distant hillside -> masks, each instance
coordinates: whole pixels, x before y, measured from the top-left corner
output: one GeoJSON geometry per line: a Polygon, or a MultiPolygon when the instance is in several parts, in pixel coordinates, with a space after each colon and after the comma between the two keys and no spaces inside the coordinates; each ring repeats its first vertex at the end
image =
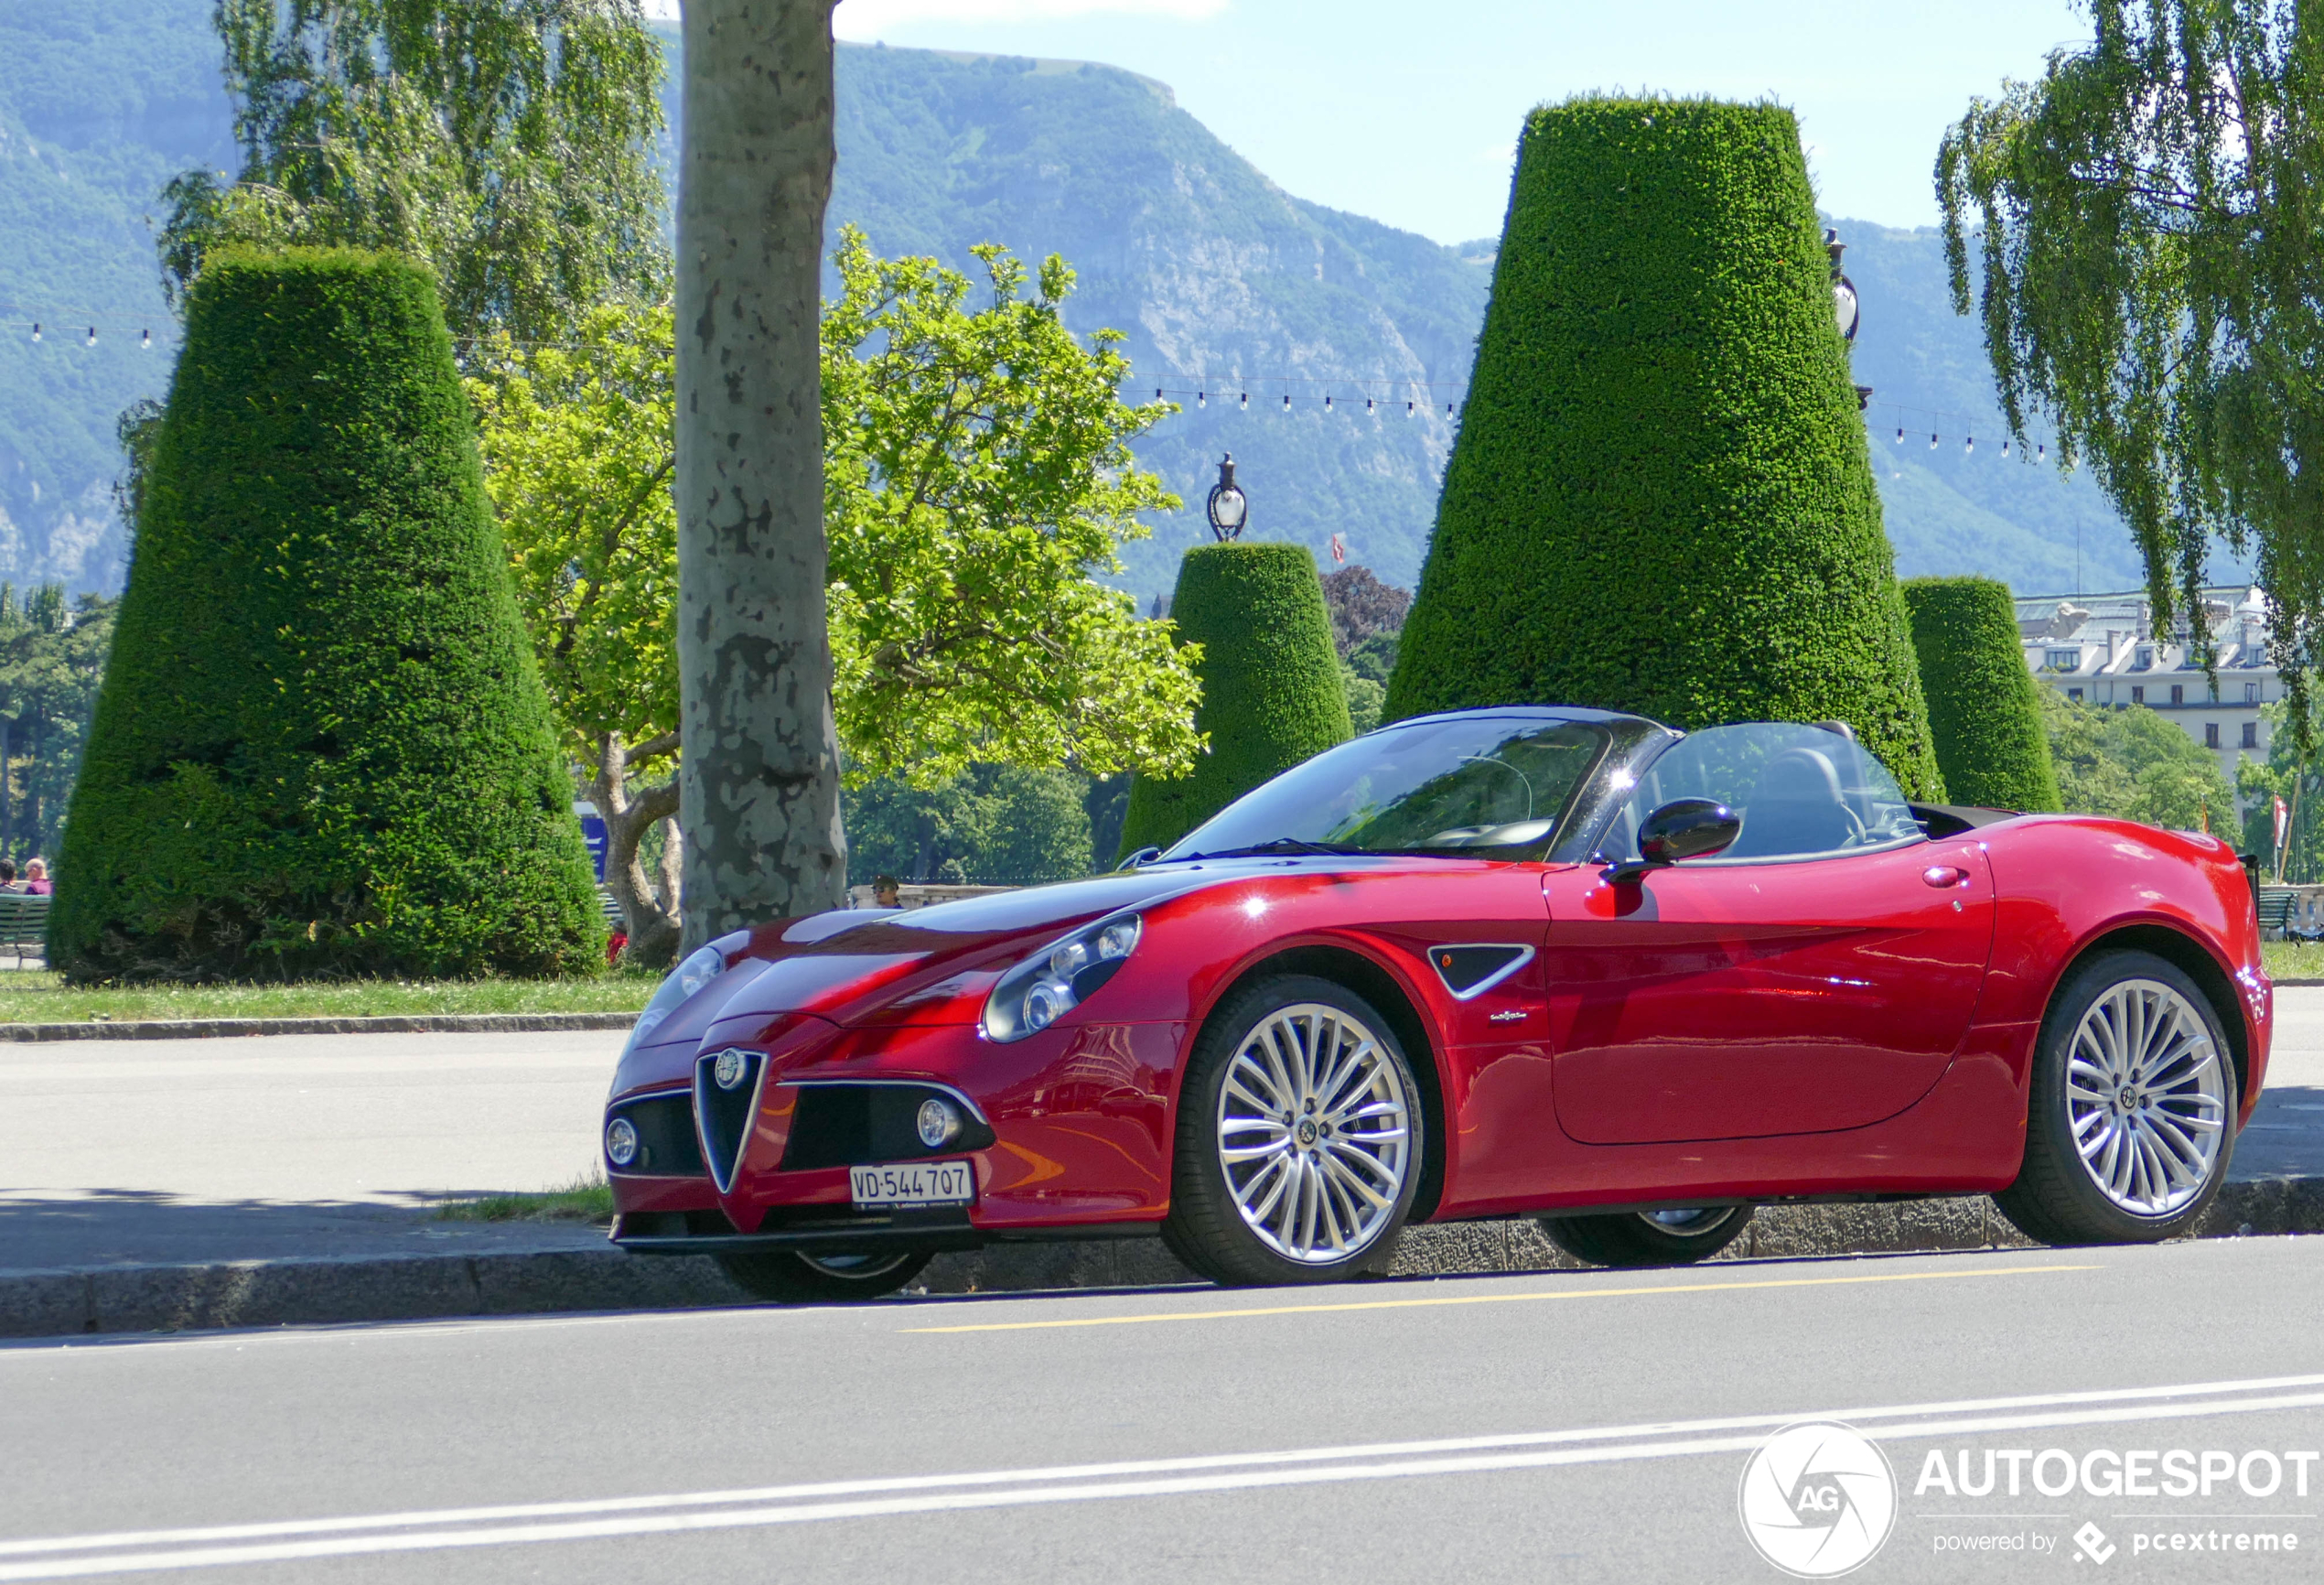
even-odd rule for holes
{"type": "MultiPolygon", "coordinates": [[[[882,253],[929,252],[964,265],[971,243],[997,240],[1029,259],[1060,252],[1080,273],[1071,322],[1122,329],[1137,373],[1130,394],[1204,388],[1213,398],[1166,422],[1138,450],[1189,503],[1126,558],[1140,598],[1170,586],[1179,552],[1203,535],[1200,507],[1220,453],[1232,450],[1253,504],[1253,534],[1325,547],[1339,532],[1355,560],[1407,587],[1417,575],[1451,432],[1442,404],[1464,380],[1490,281],[1492,241],[1453,248],[1287,195],[1178,108],[1165,85],[1109,66],[846,46],[839,54],[839,162],[831,221],[860,223],[882,253]],[[1405,418],[1404,401],[1423,390],[1419,417],[1405,418]]],[[[233,163],[208,0],[0,0],[0,578],[61,577],[77,589],[117,589],[125,549],[111,507],[114,417],[131,400],[164,390],[177,332],[162,309],[146,219],[166,178],[188,165],[233,163]],[[87,318],[101,313],[99,346],[86,347],[87,318]]],[[[2085,588],[2131,586],[2140,575],[2127,535],[2090,484],[1999,459],[1996,431],[1964,459],[1950,420],[1944,447],[1889,443],[1895,423],[1877,405],[1875,458],[1902,572],[1979,571],[2040,592],[2072,588],[2078,529],[2085,588]]],[[[1840,221],[1866,314],[1855,367],[1877,399],[1992,417],[1975,327],[1950,313],[1934,234],[1840,221]]]]}

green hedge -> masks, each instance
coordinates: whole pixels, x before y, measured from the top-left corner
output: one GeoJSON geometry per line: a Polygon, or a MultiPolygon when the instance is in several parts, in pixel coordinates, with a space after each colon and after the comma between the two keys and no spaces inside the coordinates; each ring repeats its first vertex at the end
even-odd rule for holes
{"type": "Polygon", "coordinates": [[[1924,710],[1844,343],[1835,329],[1828,267],[1793,115],[1776,105],[1586,98],[1534,111],[1526,123],[1489,307],[1427,560],[1388,691],[1389,718],[1465,706],[1544,701],[1634,710],[1684,728],[1747,719],[1845,719],[1916,795],[1939,792],[1924,710]]]}
{"type": "Polygon", "coordinates": [[[1314,557],[1304,546],[1272,542],[1200,545],[1186,554],[1170,609],[1181,640],[1203,645],[1196,669],[1203,688],[1196,726],[1209,736],[1209,748],[1189,777],[1167,782],[1142,775],[1134,780],[1120,851],[1124,855],[1147,846],[1167,846],[1243,793],[1352,735],[1347,699],[1314,557]]]}
{"type": "Polygon", "coordinates": [[[1923,577],[1902,585],[1938,760],[1950,798],[1958,803],[2051,813],[2062,807],[2034,680],[2023,659],[2010,590],[2001,582],[1978,577],[1923,577]]]}
{"type": "Polygon", "coordinates": [[[549,717],[484,491],[470,415],[430,275],[413,262],[360,252],[296,252],[217,257],[195,284],[114,641],[59,859],[49,961],[76,978],[185,979],[568,972],[600,965],[604,927],[549,717]]]}

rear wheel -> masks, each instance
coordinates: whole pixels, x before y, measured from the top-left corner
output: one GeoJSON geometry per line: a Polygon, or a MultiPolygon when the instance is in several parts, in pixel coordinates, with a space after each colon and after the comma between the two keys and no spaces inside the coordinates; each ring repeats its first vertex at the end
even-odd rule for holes
{"type": "Polygon", "coordinates": [[[1318,1283],[1352,1277],[1386,1262],[1420,1177],[1421,1088],[1386,1019],[1363,998],[1336,983],[1307,976],[1278,976],[1253,984],[1214,1012],[1195,1045],[1180,1094],[1172,1209],[1163,1226],[1165,1241],[1190,1267],[1221,1284],[1318,1283]]]}
{"type": "Polygon", "coordinates": [[[2001,1211],[2028,1236],[2051,1245],[2157,1241],[2186,1230],[2206,1212],[2224,1180],[2233,1149],[2237,1084],[2223,1031],[2208,997],[2179,967],[2148,953],[2106,953],[2074,971],[2059,989],[2042,1027],[2034,1060],[2024,1162],[2016,1183],[1994,1197],[2001,1211]]]}
{"type": "Polygon", "coordinates": [[[1608,1267],[1633,1267],[1693,1263],[1718,1253],[1740,1235],[1753,1217],[1754,1207],[1740,1205],[1688,1208],[1645,1213],[1541,1218],[1541,1226],[1553,1242],[1578,1259],[1608,1267]]]}
{"type": "Polygon", "coordinates": [[[860,1300],[881,1297],[899,1289],[924,1267],[933,1256],[927,1252],[809,1255],[786,1251],[762,1254],[730,1254],[718,1256],[719,1264],[737,1285],[759,1299],[778,1302],[825,1302],[860,1300]]]}

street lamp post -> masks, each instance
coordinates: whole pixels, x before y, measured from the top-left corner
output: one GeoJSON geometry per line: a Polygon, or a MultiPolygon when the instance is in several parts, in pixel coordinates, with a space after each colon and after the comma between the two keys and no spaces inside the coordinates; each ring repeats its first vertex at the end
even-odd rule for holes
{"type": "MultiPolygon", "coordinates": [[[[1835,322],[1845,343],[1852,345],[1860,327],[1860,304],[1856,290],[1843,271],[1841,260],[1846,245],[1838,240],[1836,228],[1826,228],[1824,238],[1829,259],[1834,295],[1835,322]]],[[[1860,412],[1867,406],[1873,391],[1871,387],[1856,386],[1860,412]]]]}
{"type": "Polygon", "coordinates": [[[1210,491],[1206,504],[1208,521],[1218,541],[1224,544],[1237,539],[1247,524],[1248,501],[1235,482],[1235,466],[1232,454],[1226,454],[1219,466],[1219,481],[1210,491]]]}

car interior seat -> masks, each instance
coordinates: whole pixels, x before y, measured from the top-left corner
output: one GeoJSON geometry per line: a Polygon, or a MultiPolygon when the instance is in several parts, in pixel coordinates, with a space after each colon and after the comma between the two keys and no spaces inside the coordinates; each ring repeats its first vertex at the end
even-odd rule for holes
{"type": "Polygon", "coordinates": [[[1820,750],[1797,747],[1776,754],[1765,766],[1743,814],[1742,832],[1723,857],[1747,857],[1827,852],[1842,847],[1857,836],[1861,828],[1847,810],[1837,772],[1830,758],[1820,750]]]}

